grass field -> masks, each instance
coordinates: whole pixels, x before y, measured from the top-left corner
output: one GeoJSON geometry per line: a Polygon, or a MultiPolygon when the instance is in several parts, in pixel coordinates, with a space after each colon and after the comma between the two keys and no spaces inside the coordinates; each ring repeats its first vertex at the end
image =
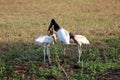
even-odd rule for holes
{"type": "Polygon", "coordinates": [[[82,80],[120,80],[120,24],[120,0],[0,0],[0,80],[68,80],[82,80]],[[85,35],[89,39],[90,43],[88,47],[83,46],[83,53],[81,57],[81,62],[77,64],[77,58],[78,54],[75,46],[67,46],[67,53],[63,59],[63,54],[61,54],[61,46],[59,41],[55,45],[50,47],[51,52],[52,64],[43,64],[43,55],[42,48],[35,45],[34,42],[35,37],[40,34],[47,34],[47,29],[52,18],[56,19],[60,26],[72,33],[85,35]],[[64,68],[65,72],[62,72],[64,68]],[[60,65],[57,64],[59,61],[60,65]],[[64,73],[66,73],[66,77],[64,73]]]}

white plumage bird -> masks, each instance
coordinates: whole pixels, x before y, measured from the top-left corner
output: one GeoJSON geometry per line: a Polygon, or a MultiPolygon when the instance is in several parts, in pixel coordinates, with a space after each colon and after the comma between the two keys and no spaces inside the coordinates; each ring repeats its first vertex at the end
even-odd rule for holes
{"type": "MultiPolygon", "coordinates": [[[[75,44],[76,42],[76,47],[77,45],[79,55],[78,62],[80,62],[80,58],[82,53],[82,49],[81,48],[82,44],[90,44],[89,40],[84,36],[82,35],[73,35],[71,32],[70,34],[70,39],[73,39],[74,41],[75,44]]],[[[63,53],[65,54],[65,47],[63,45],[63,50],[64,52],[63,53]]],[[[71,44],[71,43],[70,42],[70,44],[71,44]]],[[[65,44],[64,43],[64,45],[65,45],[65,44]]]]}
{"type": "Polygon", "coordinates": [[[76,41],[77,41],[80,46],[83,44],[90,44],[90,43],[86,37],[82,35],[75,35],[74,37],[76,41]]]}
{"type": "Polygon", "coordinates": [[[89,40],[84,36],[82,35],[75,35],[74,37],[77,42],[78,49],[79,57],[78,62],[80,62],[80,58],[82,53],[82,47],[81,49],[82,44],[90,44],[89,40]]]}
{"type": "Polygon", "coordinates": [[[43,51],[44,53],[44,64],[46,60],[45,57],[46,53],[47,54],[49,61],[51,64],[50,53],[49,46],[55,43],[56,39],[56,35],[54,34],[49,36],[47,35],[40,35],[35,39],[35,43],[36,45],[44,47],[43,51]],[[46,50],[47,50],[47,51],[46,52],[46,50]]]}

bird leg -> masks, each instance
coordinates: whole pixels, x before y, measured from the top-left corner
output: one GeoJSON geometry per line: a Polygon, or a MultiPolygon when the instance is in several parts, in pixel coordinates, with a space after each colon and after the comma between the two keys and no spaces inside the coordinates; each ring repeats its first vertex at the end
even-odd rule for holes
{"type": "Polygon", "coordinates": [[[62,51],[64,54],[65,55],[66,54],[65,49],[65,44],[64,46],[63,41],[62,43],[61,41],[62,45],[61,48],[62,46],[62,51]]]}
{"type": "Polygon", "coordinates": [[[78,49],[79,57],[78,62],[80,62],[80,58],[82,53],[82,50],[80,45],[77,45],[78,49]]]}
{"type": "Polygon", "coordinates": [[[65,46],[64,45],[63,50],[64,56],[66,54],[65,50],[66,50],[65,46]]]}
{"type": "Polygon", "coordinates": [[[51,63],[50,54],[49,46],[47,46],[47,53],[49,61],[49,63],[51,63]]]}
{"type": "Polygon", "coordinates": [[[45,50],[46,46],[45,45],[43,50],[44,54],[44,65],[45,63],[45,57],[46,53],[45,50]]]}

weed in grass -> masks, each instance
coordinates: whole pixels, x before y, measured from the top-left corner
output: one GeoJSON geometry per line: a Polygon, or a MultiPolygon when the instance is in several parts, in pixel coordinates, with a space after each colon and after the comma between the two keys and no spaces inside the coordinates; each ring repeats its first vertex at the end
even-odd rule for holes
{"type": "Polygon", "coordinates": [[[95,80],[95,78],[90,76],[86,74],[83,74],[77,73],[73,75],[74,78],[78,80],[95,80]]]}
{"type": "Polygon", "coordinates": [[[5,64],[0,58],[0,78],[3,79],[5,75],[4,73],[6,69],[5,64]]]}
{"type": "Polygon", "coordinates": [[[40,77],[43,78],[43,77],[47,79],[59,79],[60,78],[60,74],[61,70],[60,71],[58,67],[54,67],[51,69],[45,69],[41,71],[40,72],[40,77]],[[59,76],[58,77],[58,75],[59,75],[59,76]]]}

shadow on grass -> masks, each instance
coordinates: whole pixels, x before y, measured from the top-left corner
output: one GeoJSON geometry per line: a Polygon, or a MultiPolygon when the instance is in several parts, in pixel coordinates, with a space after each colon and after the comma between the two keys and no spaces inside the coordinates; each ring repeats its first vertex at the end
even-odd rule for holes
{"type": "Polygon", "coordinates": [[[28,61],[28,63],[32,61],[33,62],[38,62],[36,61],[40,62],[44,62],[40,60],[44,59],[43,58],[43,55],[42,48],[34,45],[33,43],[23,43],[18,42],[16,43],[0,43],[1,44],[0,49],[0,56],[1,54],[0,58],[3,59],[6,63],[7,64],[14,64],[12,65],[19,64],[19,65],[22,64],[27,63],[28,61]]]}

